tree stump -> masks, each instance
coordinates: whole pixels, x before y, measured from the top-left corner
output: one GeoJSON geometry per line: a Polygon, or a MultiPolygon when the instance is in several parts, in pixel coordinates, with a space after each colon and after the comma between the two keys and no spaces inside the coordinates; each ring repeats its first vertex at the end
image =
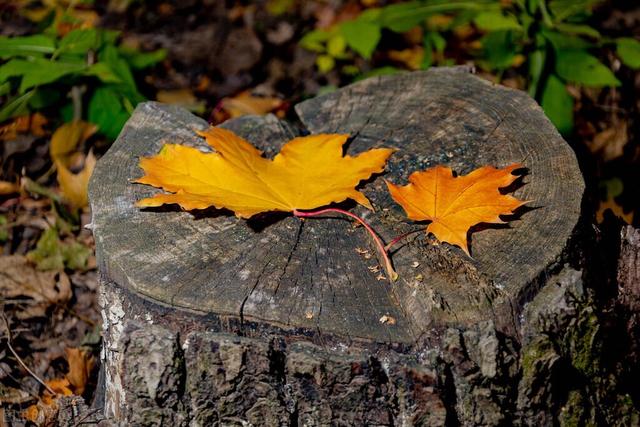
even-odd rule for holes
{"type": "MultiPolygon", "coordinates": [[[[536,103],[524,93],[486,82],[463,68],[444,68],[368,79],[295,106],[301,125],[291,125],[272,116],[239,118],[223,123],[272,157],[287,140],[301,133],[349,133],[353,138],[346,151],[353,154],[375,147],[396,147],[383,177],[404,184],[411,172],[443,163],[463,175],[482,165],[501,167],[521,161],[529,171],[515,196],[533,202],[509,227],[488,227],[470,234],[471,258],[449,244],[436,245],[425,233],[416,233],[392,253],[399,280],[387,281],[369,236],[350,221],[338,216],[305,220],[271,213],[245,222],[221,211],[185,212],[172,208],[141,211],[134,203],[158,190],[130,182],[142,175],[138,158],[156,154],[165,141],[205,148],[205,142],[193,132],[208,126],[204,121],[176,107],[144,102],[138,107],[113,146],[99,162],[89,187],[101,284],[100,297],[104,323],[105,410],[108,417],[131,424],[230,425],[496,425],[525,414],[532,389],[518,390],[523,370],[522,349],[536,335],[524,309],[546,284],[574,283],[578,280],[563,266],[580,217],[584,184],[575,156],[536,103]]],[[[421,226],[407,220],[401,208],[391,200],[380,176],[361,186],[376,212],[350,205],[387,240],[421,226]]]]}

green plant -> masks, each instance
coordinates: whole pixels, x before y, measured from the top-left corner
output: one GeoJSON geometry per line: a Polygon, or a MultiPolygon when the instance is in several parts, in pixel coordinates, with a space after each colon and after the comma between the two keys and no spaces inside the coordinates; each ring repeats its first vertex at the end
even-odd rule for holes
{"type": "MultiPolygon", "coordinates": [[[[456,29],[472,25],[480,35],[476,43],[466,43],[467,55],[472,56],[480,67],[501,77],[506,70],[515,69],[525,77],[527,91],[539,101],[548,116],[562,133],[567,134],[573,130],[573,98],[566,89],[568,84],[592,87],[618,86],[620,82],[609,68],[597,58],[598,51],[606,47],[613,49],[624,64],[635,69],[640,68],[640,42],[631,38],[612,39],[604,37],[587,23],[598,0],[516,0],[509,2],[486,0],[472,2],[459,0],[424,0],[407,2],[364,11],[354,20],[342,22],[327,30],[314,30],[300,40],[301,46],[318,53],[317,64],[320,71],[327,72],[333,69],[337,61],[353,59],[357,55],[367,60],[371,59],[386,31],[404,33],[419,27],[423,35],[423,56],[421,68],[427,68],[442,58],[447,46],[447,41],[456,29]]],[[[373,75],[397,71],[388,67],[373,69],[373,75]]],[[[343,74],[355,74],[352,64],[342,66],[343,74]]]]}
{"type": "Polygon", "coordinates": [[[477,15],[474,19],[475,26],[485,33],[481,38],[482,52],[478,62],[480,66],[499,75],[514,64],[513,59],[519,55],[523,60],[521,72],[526,75],[528,93],[539,101],[545,112],[562,134],[569,134],[573,129],[573,108],[574,100],[567,90],[569,84],[588,87],[620,86],[620,82],[608,66],[601,62],[597,56],[603,47],[616,47],[620,59],[627,65],[634,68],[640,66],[640,43],[632,39],[612,39],[604,37],[594,28],[588,24],[593,8],[600,0],[518,0],[500,10],[477,15]]]}
{"type": "Polygon", "coordinates": [[[143,53],[117,44],[118,32],[103,29],[89,28],[72,30],[60,38],[50,31],[23,37],[0,37],[0,59],[4,61],[0,68],[0,96],[6,100],[0,110],[0,122],[36,110],[49,109],[59,112],[66,121],[82,118],[85,110],[87,120],[99,126],[100,132],[110,139],[115,139],[136,104],[144,99],[137,88],[133,72],[152,65],[166,57],[163,50],[147,53],[143,53]]]}
{"type": "MultiPolygon", "coordinates": [[[[383,29],[400,34],[419,26],[424,29],[424,38],[425,53],[424,68],[432,64],[432,53],[444,51],[446,41],[442,34],[445,28],[428,22],[428,18],[445,13],[456,13],[459,17],[449,26],[452,28],[468,22],[471,16],[489,8],[499,9],[499,4],[494,0],[479,0],[475,1],[455,0],[432,0],[428,1],[415,1],[366,10],[353,20],[342,22],[327,30],[315,30],[308,33],[299,41],[301,46],[319,54],[316,62],[320,71],[327,72],[334,68],[336,60],[351,59],[354,53],[367,60],[371,59],[383,35],[383,29]],[[347,51],[348,47],[352,52],[347,51]]],[[[353,67],[346,66],[347,73],[353,73],[353,67]]],[[[387,66],[382,74],[392,72],[387,66]]]]}

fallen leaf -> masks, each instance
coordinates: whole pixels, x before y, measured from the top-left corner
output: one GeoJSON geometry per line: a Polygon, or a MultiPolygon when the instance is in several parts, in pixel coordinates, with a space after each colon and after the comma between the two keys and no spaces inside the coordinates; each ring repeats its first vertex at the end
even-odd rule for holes
{"type": "Polygon", "coordinates": [[[97,131],[97,126],[93,124],[78,120],[64,124],[57,129],[52,136],[49,149],[51,159],[55,161],[62,161],[67,165],[66,157],[75,151],[79,144],[85,141],[97,131]]]}
{"type": "MultiPolygon", "coordinates": [[[[68,396],[74,395],[70,387],[71,386],[70,381],[66,378],[60,378],[51,380],[45,382],[57,395],[68,396]]],[[[51,394],[45,392],[46,396],[51,394]]]]}
{"type": "Polygon", "coordinates": [[[22,414],[24,418],[40,426],[49,426],[56,425],[56,420],[58,413],[57,399],[61,396],[71,396],[73,393],[70,388],[70,382],[65,378],[46,381],[47,386],[56,393],[53,396],[49,391],[45,390],[37,403],[32,405],[25,409],[22,414]]]}
{"type": "Polygon", "coordinates": [[[31,115],[21,116],[14,119],[9,123],[0,127],[0,141],[6,141],[15,139],[19,133],[30,133],[38,137],[44,136],[46,132],[42,127],[47,123],[47,119],[41,113],[35,113],[31,115]]]}
{"type": "Polygon", "coordinates": [[[431,221],[425,231],[434,235],[438,240],[459,246],[468,254],[467,234],[471,226],[481,223],[501,224],[505,222],[498,216],[512,213],[516,209],[526,203],[508,195],[501,194],[499,190],[512,184],[518,177],[512,174],[514,170],[522,168],[522,164],[513,164],[502,169],[486,166],[477,169],[467,175],[455,177],[449,167],[437,166],[428,170],[411,173],[408,184],[402,187],[386,181],[388,187],[393,199],[401,205],[410,219],[421,221],[431,221]]]}
{"type": "Polygon", "coordinates": [[[40,412],[38,406],[39,405],[34,404],[32,405],[31,405],[22,412],[22,415],[25,419],[34,423],[36,423],[38,420],[40,412]]]}
{"type": "Polygon", "coordinates": [[[596,219],[598,224],[601,224],[604,220],[604,214],[606,210],[610,210],[615,216],[623,220],[628,224],[633,224],[634,212],[632,211],[625,213],[623,207],[615,201],[615,197],[610,197],[605,201],[601,201],[599,205],[598,209],[596,213],[596,219]]]}
{"type": "Polygon", "coordinates": [[[160,102],[175,105],[177,105],[194,112],[203,113],[206,107],[205,102],[198,99],[190,89],[186,88],[185,89],[167,90],[161,90],[157,92],[156,99],[160,102]]]}
{"type": "Polygon", "coordinates": [[[624,148],[629,140],[627,122],[623,120],[613,119],[611,127],[596,134],[593,138],[593,143],[589,145],[590,151],[596,154],[600,154],[604,161],[610,161],[620,157],[624,154],[624,148]]]}
{"type": "Polygon", "coordinates": [[[408,69],[413,70],[419,70],[422,64],[424,56],[424,49],[418,46],[417,47],[405,49],[400,51],[394,50],[388,52],[389,58],[394,61],[399,62],[405,65],[408,69]]]}
{"type": "Polygon", "coordinates": [[[220,103],[220,108],[224,110],[233,118],[251,114],[262,115],[269,113],[281,107],[285,102],[279,98],[271,97],[254,96],[250,91],[245,91],[234,97],[223,98],[220,103]]]}
{"type": "Polygon", "coordinates": [[[70,281],[65,272],[41,271],[36,270],[26,257],[18,255],[0,256],[0,293],[5,301],[18,298],[27,298],[24,309],[17,312],[18,317],[23,318],[40,317],[45,315],[47,307],[69,301],[72,296],[70,281]]]}
{"type": "Polygon", "coordinates": [[[12,182],[6,181],[1,181],[0,179],[0,196],[5,195],[7,195],[17,193],[20,191],[20,186],[17,184],[12,182]]]}
{"type": "Polygon", "coordinates": [[[232,132],[221,128],[212,127],[200,133],[217,152],[204,153],[195,148],[174,144],[165,144],[157,156],[141,159],[140,165],[146,174],[135,182],[159,187],[174,194],[161,193],[139,201],[137,205],[141,207],[153,207],[165,204],[175,203],[188,210],[212,207],[230,209],[239,217],[248,218],[261,212],[307,210],[350,199],[372,210],[369,200],[354,188],[363,180],[383,171],[387,159],[394,150],[383,148],[373,149],[355,156],[343,155],[343,147],[349,135],[323,134],[295,138],[284,145],[279,154],[272,159],[264,158],[259,150],[232,132]]]}
{"type": "Polygon", "coordinates": [[[86,157],[83,169],[77,174],[72,173],[62,161],[56,160],[57,174],[57,179],[65,199],[72,205],[78,208],[82,208],[88,205],[88,184],[96,163],[96,159],[91,151],[86,157]]]}
{"type": "Polygon", "coordinates": [[[65,348],[65,352],[70,371],[66,375],[66,377],[72,387],[75,394],[79,395],[83,394],[95,364],[95,360],[90,352],[76,348],[65,348]]]}

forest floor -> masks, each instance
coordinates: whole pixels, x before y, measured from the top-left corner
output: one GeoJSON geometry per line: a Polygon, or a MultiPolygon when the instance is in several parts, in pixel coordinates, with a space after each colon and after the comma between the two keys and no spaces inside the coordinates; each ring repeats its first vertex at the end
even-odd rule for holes
{"type": "MultiPolygon", "coordinates": [[[[59,124],[44,112],[0,124],[0,394],[0,426],[5,408],[19,409],[25,418],[44,426],[53,415],[51,394],[81,395],[91,403],[96,383],[100,345],[100,316],[96,298],[97,276],[93,238],[86,225],[90,223],[89,208],[71,209],[61,196],[50,148],[52,135],[59,124]]],[[[292,106],[302,100],[350,83],[355,78],[336,68],[319,71],[316,54],[299,46],[304,33],[355,17],[377,1],[296,1],[230,2],[190,0],[169,2],[94,1],[78,8],[93,19],[93,25],[121,31],[122,42],[145,51],[166,48],[167,58],[136,76],[141,92],[149,99],[182,105],[216,124],[240,115],[274,113],[281,117],[293,117],[292,106]]],[[[640,201],[636,188],[640,178],[640,72],[623,67],[612,55],[606,61],[622,82],[618,88],[592,89],[569,87],[575,102],[575,130],[567,139],[577,153],[589,188],[596,227],[605,209],[637,226],[640,221],[640,201]]],[[[361,76],[389,65],[404,70],[416,70],[421,39],[409,35],[392,37],[379,46],[370,62],[357,57],[349,60],[361,76]]],[[[610,36],[640,36],[640,8],[621,2],[606,2],[594,16],[593,27],[610,36]]],[[[0,2],[0,35],[26,35],[38,31],[37,24],[24,17],[21,2],[0,2]]],[[[78,145],[78,158],[69,162],[72,168],[86,162],[90,150],[99,158],[108,148],[110,141],[89,131],[78,145]]],[[[498,76],[478,68],[479,75],[508,86],[524,89],[523,71],[515,67],[498,76]]],[[[454,47],[447,54],[446,64],[474,64],[474,57],[454,47]]],[[[465,39],[474,39],[475,33],[464,34],[465,39]]]]}

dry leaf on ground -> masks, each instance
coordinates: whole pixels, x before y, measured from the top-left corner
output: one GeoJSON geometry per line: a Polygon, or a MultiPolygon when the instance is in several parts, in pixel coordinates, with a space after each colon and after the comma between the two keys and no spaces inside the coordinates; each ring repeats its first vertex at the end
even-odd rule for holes
{"type": "Polygon", "coordinates": [[[593,141],[589,146],[590,151],[597,154],[599,153],[605,161],[610,161],[620,157],[624,154],[624,149],[629,140],[628,127],[626,120],[613,119],[612,126],[594,135],[593,141]]]}
{"type": "Polygon", "coordinates": [[[47,386],[57,394],[51,395],[46,389],[37,403],[32,405],[25,409],[22,414],[25,419],[34,423],[40,426],[51,426],[56,425],[56,420],[58,413],[57,399],[61,396],[71,396],[73,393],[70,388],[70,384],[69,380],[65,378],[55,379],[46,382],[47,386]]]}
{"type": "Polygon", "coordinates": [[[97,130],[97,126],[93,124],[82,121],[74,121],[69,123],[65,123],[56,130],[52,136],[49,148],[51,159],[55,161],[62,161],[66,166],[66,157],[73,153],[79,145],[93,135],[97,130]]]}
{"type": "Polygon", "coordinates": [[[17,312],[17,316],[22,319],[27,318],[45,316],[47,308],[53,305],[69,301],[72,295],[71,285],[68,277],[64,272],[38,271],[25,257],[18,255],[0,256],[0,294],[6,303],[14,299],[27,299],[23,302],[25,309],[17,312]]]}
{"type": "Polygon", "coordinates": [[[88,205],[88,184],[96,163],[96,159],[91,151],[86,157],[83,169],[77,174],[72,173],[61,161],[56,161],[56,165],[58,172],[57,178],[62,192],[66,200],[75,207],[82,208],[88,205]]]}
{"type": "Polygon", "coordinates": [[[433,233],[438,240],[459,246],[468,254],[467,234],[471,226],[481,223],[501,224],[505,222],[498,216],[512,213],[519,207],[527,203],[511,196],[501,194],[499,190],[512,184],[518,177],[511,173],[515,170],[523,167],[519,164],[513,164],[502,169],[486,166],[477,169],[467,175],[454,177],[452,170],[447,167],[439,166],[423,171],[411,173],[407,186],[398,186],[390,182],[386,181],[393,199],[401,205],[410,219],[421,221],[432,221],[426,229],[426,233],[433,233]]]}
{"type": "Polygon", "coordinates": [[[250,91],[245,91],[234,97],[223,98],[219,106],[229,114],[231,118],[239,117],[245,115],[252,114],[263,115],[273,111],[283,105],[284,101],[278,98],[272,97],[265,97],[252,95],[250,91]]]}
{"type": "Polygon", "coordinates": [[[217,152],[204,153],[195,148],[174,144],[166,144],[157,156],[141,159],[140,165],[146,174],[135,182],[162,188],[175,194],[162,193],[139,201],[138,207],[151,207],[175,203],[188,210],[212,207],[230,209],[239,217],[248,218],[261,212],[307,210],[350,199],[368,208],[372,208],[367,198],[354,188],[363,180],[383,170],[387,159],[394,150],[382,148],[373,149],[355,156],[343,156],[343,147],[349,135],[324,134],[295,138],[285,144],[273,160],[262,157],[262,153],[248,142],[228,130],[213,127],[200,133],[217,152]]]}
{"type": "Polygon", "coordinates": [[[0,126],[0,141],[6,141],[15,139],[19,133],[30,133],[35,136],[40,137],[45,135],[45,131],[42,127],[48,122],[45,116],[39,113],[35,113],[31,115],[21,116],[14,119],[6,125],[0,126]]]}
{"type": "Polygon", "coordinates": [[[413,70],[418,70],[421,68],[424,57],[424,49],[421,47],[413,47],[413,48],[401,50],[392,50],[388,52],[388,55],[391,60],[404,64],[408,69],[413,70]]]}
{"type": "Polygon", "coordinates": [[[95,360],[90,352],[77,348],[66,348],[65,351],[66,356],[69,367],[69,372],[65,375],[76,395],[82,395],[90,377],[95,364],[95,360]]]}
{"type": "Polygon", "coordinates": [[[10,194],[17,193],[21,190],[19,184],[7,181],[1,181],[0,179],[0,195],[6,195],[10,194]]]}
{"type": "Polygon", "coordinates": [[[159,102],[180,106],[191,111],[199,113],[203,113],[206,107],[205,102],[197,98],[191,89],[183,88],[184,89],[166,90],[157,91],[156,98],[159,102]]]}
{"type": "Polygon", "coordinates": [[[599,225],[604,221],[604,215],[605,211],[610,210],[612,214],[616,216],[624,221],[628,224],[633,224],[634,212],[632,211],[628,212],[624,212],[623,207],[615,201],[615,198],[611,197],[604,201],[600,201],[598,209],[596,213],[596,220],[599,225]]]}

